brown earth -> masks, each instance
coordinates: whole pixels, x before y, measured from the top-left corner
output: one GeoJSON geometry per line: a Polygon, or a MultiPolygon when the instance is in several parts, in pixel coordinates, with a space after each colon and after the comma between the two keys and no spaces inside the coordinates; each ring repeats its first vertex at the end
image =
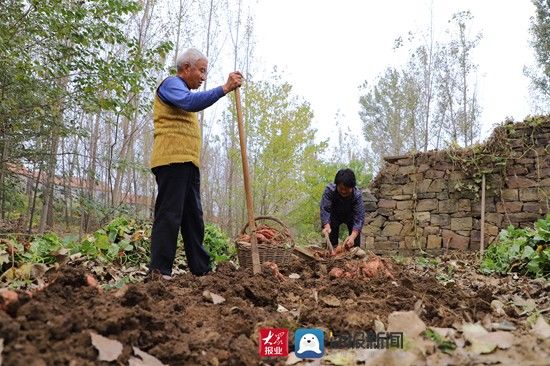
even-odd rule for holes
{"type": "Polygon", "coordinates": [[[469,278],[445,285],[436,279],[434,271],[407,264],[392,263],[395,281],[384,277],[369,279],[329,279],[327,266],[295,259],[290,266],[280,270],[287,280],[279,281],[268,271],[255,276],[228,263],[221,264],[215,273],[204,277],[195,277],[190,274],[176,276],[172,281],[160,280],[129,285],[120,290],[101,292],[87,284],[84,269],[66,266],[49,277],[49,285],[31,296],[20,292],[20,301],[10,305],[6,312],[0,311],[0,338],[4,338],[3,365],[107,365],[111,363],[97,361],[98,353],[91,342],[90,331],[121,342],[125,347],[115,364],[127,365],[134,345],[169,365],[234,365],[283,364],[285,359],[260,359],[258,355],[258,329],[262,327],[290,328],[289,351],[293,350],[293,330],[303,326],[335,331],[372,329],[374,320],[378,319],[387,324],[388,315],[395,311],[406,311],[421,307],[420,317],[428,326],[449,327],[456,323],[482,321],[491,311],[491,302],[504,288],[490,281],[486,283],[469,278]],[[206,290],[221,296],[227,301],[215,305],[202,294],[206,290]],[[300,279],[287,278],[290,273],[299,273],[300,279]],[[277,312],[279,304],[290,311],[277,312]],[[338,301],[324,301],[329,297],[338,301]]]}

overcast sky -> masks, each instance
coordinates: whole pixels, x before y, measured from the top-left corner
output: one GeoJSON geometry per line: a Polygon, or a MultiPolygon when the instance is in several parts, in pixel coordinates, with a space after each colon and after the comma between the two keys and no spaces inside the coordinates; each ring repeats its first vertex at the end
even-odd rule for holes
{"type": "Polygon", "coordinates": [[[337,112],[345,116],[341,119],[362,136],[358,101],[360,94],[358,87],[366,80],[373,83],[387,66],[396,66],[401,56],[393,50],[394,40],[410,31],[421,31],[428,28],[430,21],[430,9],[433,2],[433,14],[435,39],[441,38],[453,13],[463,10],[470,10],[474,18],[471,23],[474,29],[482,32],[483,36],[477,48],[474,61],[478,64],[478,99],[483,111],[481,117],[483,138],[487,137],[493,125],[503,121],[508,115],[517,120],[523,119],[531,110],[528,91],[529,80],[523,75],[523,67],[533,63],[533,52],[529,44],[529,20],[535,9],[529,0],[426,0],[343,0],[335,1],[313,0],[258,0],[255,9],[256,61],[266,73],[275,65],[283,72],[285,80],[293,84],[295,93],[311,103],[315,116],[314,124],[322,138],[329,137],[334,129],[335,116],[337,112]]]}

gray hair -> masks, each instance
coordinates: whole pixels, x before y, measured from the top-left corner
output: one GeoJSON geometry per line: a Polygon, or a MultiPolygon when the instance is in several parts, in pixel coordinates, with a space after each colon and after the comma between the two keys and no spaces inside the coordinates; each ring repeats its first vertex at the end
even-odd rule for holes
{"type": "Polygon", "coordinates": [[[178,72],[181,71],[186,64],[193,65],[198,61],[202,59],[207,59],[200,51],[194,48],[190,48],[186,50],[181,54],[180,54],[176,61],[176,69],[178,72]]]}

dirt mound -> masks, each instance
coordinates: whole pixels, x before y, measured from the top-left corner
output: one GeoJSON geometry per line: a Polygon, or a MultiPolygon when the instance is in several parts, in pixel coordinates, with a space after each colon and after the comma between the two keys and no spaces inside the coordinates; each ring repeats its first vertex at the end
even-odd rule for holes
{"type": "Polygon", "coordinates": [[[250,271],[240,270],[228,263],[220,265],[214,274],[200,278],[189,274],[177,276],[171,281],[160,280],[129,285],[123,289],[104,292],[90,286],[82,269],[67,267],[57,272],[50,280],[50,285],[28,297],[23,297],[7,312],[0,312],[0,337],[4,339],[4,360],[6,365],[96,365],[98,353],[91,343],[90,331],[121,342],[125,346],[117,361],[125,365],[132,354],[131,346],[136,346],[170,365],[204,364],[249,365],[258,363],[258,328],[270,326],[290,329],[290,340],[295,329],[301,327],[315,327],[335,331],[372,329],[373,321],[376,317],[385,323],[390,312],[411,310],[420,306],[424,309],[420,316],[429,325],[443,327],[464,319],[479,320],[491,309],[492,289],[478,289],[479,296],[469,296],[460,289],[445,287],[432,276],[408,271],[396,263],[390,263],[395,280],[381,276],[365,279],[331,278],[328,274],[332,268],[318,264],[294,259],[289,266],[280,270],[285,279],[280,281],[268,269],[255,277],[250,271]],[[225,301],[215,304],[203,295],[205,291],[221,296],[225,301]],[[300,277],[294,280],[287,276],[296,272],[300,277]]]}

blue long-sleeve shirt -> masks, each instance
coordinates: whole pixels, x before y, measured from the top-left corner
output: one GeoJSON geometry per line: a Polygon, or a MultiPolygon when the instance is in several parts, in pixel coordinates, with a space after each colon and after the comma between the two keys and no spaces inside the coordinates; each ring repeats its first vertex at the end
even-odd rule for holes
{"type": "Polygon", "coordinates": [[[351,197],[344,198],[337,192],[335,183],[331,183],[325,188],[320,205],[320,216],[322,226],[329,224],[333,221],[340,223],[352,223],[352,230],[360,232],[364,223],[365,213],[365,209],[362,197],[361,192],[357,187],[354,188],[351,197]]]}
{"type": "Polygon", "coordinates": [[[191,92],[183,79],[177,76],[170,76],[163,81],[157,90],[157,94],[162,101],[181,109],[191,112],[197,112],[205,109],[213,104],[225,95],[222,86],[217,87],[206,91],[191,92]]]}

